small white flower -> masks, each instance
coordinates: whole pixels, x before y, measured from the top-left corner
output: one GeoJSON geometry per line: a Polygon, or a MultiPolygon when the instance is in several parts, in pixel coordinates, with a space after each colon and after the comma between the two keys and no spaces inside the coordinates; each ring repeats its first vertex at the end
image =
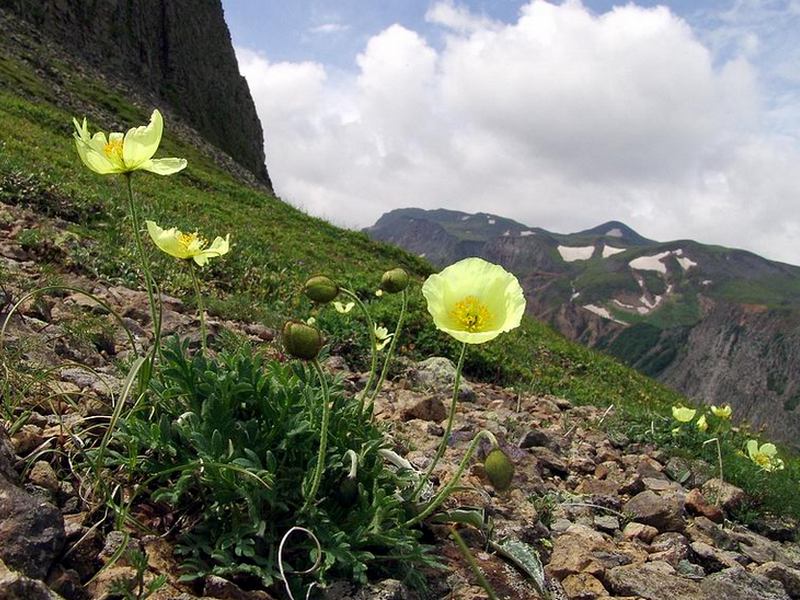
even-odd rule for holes
{"type": "Polygon", "coordinates": [[[350,302],[346,304],[346,305],[338,301],[332,302],[337,312],[344,314],[348,313],[352,310],[355,305],[355,302],[350,302]]]}
{"type": "Polygon", "coordinates": [[[389,334],[388,329],[384,327],[375,325],[374,330],[376,341],[376,350],[381,351],[390,341],[394,334],[389,334]]]}

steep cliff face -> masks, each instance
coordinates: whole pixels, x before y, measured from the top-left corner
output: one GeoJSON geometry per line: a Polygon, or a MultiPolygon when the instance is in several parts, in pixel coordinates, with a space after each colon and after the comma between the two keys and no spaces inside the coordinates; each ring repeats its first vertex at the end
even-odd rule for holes
{"type": "Polygon", "coordinates": [[[159,95],[210,142],[229,154],[263,183],[271,187],[265,163],[262,129],[246,81],[240,74],[220,0],[0,0],[0,8],[10,10],[34,25],[42,36],[54,39],[108,75],[129,80],[139,89],[147,89],[159,95]]]}

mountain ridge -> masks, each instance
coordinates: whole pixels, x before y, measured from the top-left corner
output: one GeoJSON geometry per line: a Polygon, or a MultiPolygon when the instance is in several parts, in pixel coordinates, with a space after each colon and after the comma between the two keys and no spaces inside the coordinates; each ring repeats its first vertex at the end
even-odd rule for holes
{"type": "Polygon", "coordinates": [[[800,347],[800,267],[764,258],[750,251],[703,244],[693,240],[656,241],[645,238],[619,220],[569,234],[553,233],[492,214],[400,209],[386,214],[364,232],[375,239],[399,245],[441,267],[472,254],[500,263],[519,277],[528,298],[529,313],[547,322],[569,338],[603,350],[701,402],[719,404],[730,403],[755,426],[763,426],[777,438],[798,447],[797,434],[800,430],[800,358],[794,348],[800,347]]]}

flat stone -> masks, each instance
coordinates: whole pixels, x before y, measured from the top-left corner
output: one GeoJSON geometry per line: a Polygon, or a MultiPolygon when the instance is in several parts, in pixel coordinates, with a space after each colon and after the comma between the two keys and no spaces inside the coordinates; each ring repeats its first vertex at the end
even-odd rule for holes
{"type": "Polygon", "coordinates": [[[612,515],[599,515],[594,518],[594,524],[597,529],[608,532],[613,532],[620,529],[620,523],[618,518],[612,515]]]}
{"type": "Polygon", "coordinates": [[[595,577],[587,573],[579,573],[569,575],[560,583],[570,600],[593,600],[605,597],[609,594],[602,583],[595,577]]]}
{"type": "Polygon", "coordinates": [[[545,447],[555,452],[561,452],[561,435],[541,429],[533,429],[526,432],[524,436],[520,440],[519,447],[524,449],[539,446],[545,447]]]}
{"type": "Polygon", "coordinates": [[[709,598],[731,600],[790,600],[781,583],[761,575],[750,573],[741,568],[732,568],[718,572],[704,579],[700,584],[702,589],[708,594],[709,598]]]}
{"type": "Polygon", "coordinates": [[[623,538],[627,540],[638,539],[648,544],[659,534],[658,530],[654,527],[641,523],[633,521],[627,523],[622,533],[623,534],[623,538]]]}
{"type": "Polygon", "coordinates": [[[599,553],[609,553],[615,550],[614,544],[602,534],[588,527],[578,524],[573,524],[561,535],[554,540],[552,556],[546,570],[550,576],[562,580],[569,575],[583,572],[595,575],[602,574],[605,569],[599,553]]]}
{"type": "Polygon", "coordinates": [[[404,390],[400,390],[398,396],[398,411],[402,420],[407,421],[413,419],[420,419],[425,421],[440,422],[447,418],[447,409],[440,397],[434,396],[421,397],[417,394],[404,390]]]}
{"type": "Polygon", "coordinates": [[[717,572],[725,569],[734,568],[741,568],[742,566],[737,560],[737,555],[729,551],[721,550],[703,542],[692,542],[690,546],[692,552],[694,556],[693,562],[703,567],[706,572],[717,572]]]}
{"type": "Polygon", "coordinates": [[[648,600],[710,600],[697,584],[676,574],[675,570],[668,564],[663,562],[649,562],[644,564],[635,564],[623,566],[612,569],[605,574],[606,585],[615,595],[634,596],[648,600]]]}
{"type": "Polygon", "coordinates": [[[759,566],[752,570],[754,574],[764,576],[772,580],[780,582],[783,586],[787,594],[794,600],[800,598],[800,570],[791,568],[781,563],[775,561],[771,561],[759,566]]]}
{"type": "Polygon", "coordinates": [[[652,491],[646,490],[633,497],[625,504],[624,512],[631,514],[636,521],[655,527],[660,531],[682,531],[685,527],[683,516],[683,501],[676,495],[659,495],[652,491]]]}

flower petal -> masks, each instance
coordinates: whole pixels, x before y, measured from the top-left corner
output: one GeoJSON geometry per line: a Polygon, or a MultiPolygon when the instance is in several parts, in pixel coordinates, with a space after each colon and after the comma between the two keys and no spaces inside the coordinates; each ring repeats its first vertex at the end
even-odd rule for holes
{"type": "Polygon", "coordinates": [[[102,152],[97,152],[91,143],[86,141],[75,134],[75,141],[78,154],[85,166],[91,170],[99,174],[105,174],[120,173],[118,167],[111,162],[102,152]]]}
{"type": "Polygon", "coordinates": [[[186,159],[178,158],[161,158],[159,159],[151,159],[146,161],[138,166],[138,169],[144,170],[161,175],[170,175],[178,172],[184,169],[188,164],[186,159]]]}
{"type": "Polygon", "coordinates": [[[152,158],[158,148],[162,136],[163,128],[163,118],[158,110],[154,110],[152,114],[148,125],[129,129],[124,137],[123,154],[123,159],[127,169],[134,170],[147,161],[152,158]]]}
{"type": "Polygon", "coordinates": [[[149,220],[146,223],[148,233],[156,246],[164,252],[179,259],[185,259],[190,258],[190,254],[187,253],[185,248],[179,241],[180,232],[175,227],[165,231],[154,222],[149,220]]]}

